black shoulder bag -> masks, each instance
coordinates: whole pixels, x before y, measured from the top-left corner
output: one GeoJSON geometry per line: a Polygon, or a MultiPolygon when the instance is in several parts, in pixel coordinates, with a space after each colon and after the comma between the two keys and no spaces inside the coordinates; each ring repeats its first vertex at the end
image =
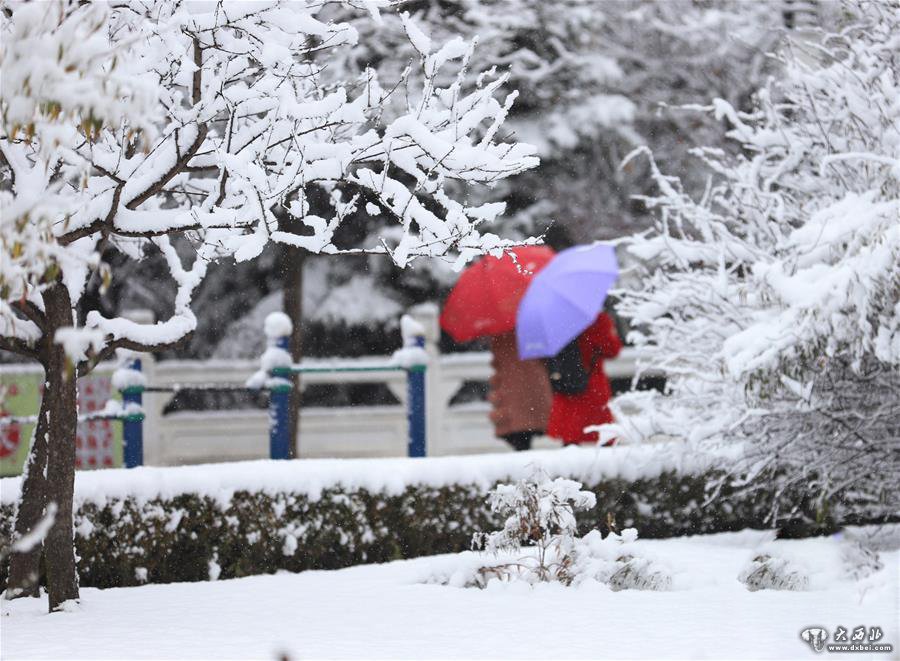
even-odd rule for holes
{"type": "Polygon", "coordinates": [[[585,369],[578,343],[578,338],[575,338],[557,354],[546,361],[549,374],[551,387],[554,392],[565,395],[574,395],[582,393],[587,389],[590,375],[589,371],[585,369]]]}

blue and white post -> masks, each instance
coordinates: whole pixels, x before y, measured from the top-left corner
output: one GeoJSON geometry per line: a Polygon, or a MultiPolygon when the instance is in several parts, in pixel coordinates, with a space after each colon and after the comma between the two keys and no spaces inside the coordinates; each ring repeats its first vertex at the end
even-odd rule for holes
{"type": "Polygon", "coordinates": [[[144,461],[143,452],[143,425],[144,415],[142,409],[142,396],[146,385],[146,381],[142,373],[142,364],[140,358],[135,358],[124,367],[116,371],[113,376],[113,385],[121,391],[123,406],[123,463],[126,468],[132,468],[142,466],[144,461]]]}
{"type": "Polygon", "coordinates": [[[292,330],[292,323],[286,314],[279,312],[269,314],[265,321],[265,330],[268,346],[262,358],[262,369],[268,373],[270,427],[270,459],[287,459],[291,457],[290,409],[292,362],[290,351],[290,337],[292,330]]]}
{"type": "Polygon", "coordinates": [[[403,349],[395,353],[395,359],[399,361],[406,371],[407,377],[408,457],[426,457],[426,375],[428,355],[425,349],[425,328],[407,314],[401,318],[401,330],[403,338],[403,349]]]}

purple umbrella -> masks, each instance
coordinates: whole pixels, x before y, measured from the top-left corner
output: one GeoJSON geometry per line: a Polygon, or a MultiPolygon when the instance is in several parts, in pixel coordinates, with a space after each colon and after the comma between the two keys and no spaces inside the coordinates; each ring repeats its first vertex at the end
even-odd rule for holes
{"type": "Polygon", "coordinates": [[[618,276],[618,266],[613,246],[595,243],[590,246],[576,246],[561,252],[533,278],[518,308],[516,326],[519,356],[522,360],[553,356],[593,323],[602,310],[606,296],[618,276]]]}

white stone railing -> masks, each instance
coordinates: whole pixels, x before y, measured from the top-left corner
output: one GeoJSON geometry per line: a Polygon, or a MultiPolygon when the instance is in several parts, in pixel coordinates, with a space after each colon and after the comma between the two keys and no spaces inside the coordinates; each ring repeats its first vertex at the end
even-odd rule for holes
{"type": "MultiPolygon", "coordinates": [[[[174,465],[263,458],[269,457],[269,412],[264,409],[189,411],[163,414],[174,394],[147,391],[143,396],[144,413],[143,448],[145,465],[174,465]]],[[[401,403],[393,406],[303,407],[300,416],[299,457],[330,457],[405,456],[407,452],[406,381],[405,372],[358,373],[360,372],[312,372],[302,376],[301,388],[319,384],[382,383],[401,403]]],[[[450,402],[466,381],[486,381],[491,375],[490,352],[440,355],[437,348],[439,332],[436,307],[424,304],[410,312],[426,329],[426,349],[430,358],[426,376],[426,452],[430,456],[506,451],[507,445],[494,437],[487,402],[474,402],[450,406],[450,402]]],[[[180,360],[154,361],[151,356],[142,355],[142,368],[149,385],[161,388],[208,384],[243,385],[259,368],[259,360],[180,360]]],[[[617,359],[604,363],[609,378],[629,378],[635,370],[633,352],[626,348],[617,359]]],[[[543,437],[535,440],[535,447],[555,447],[555,443],[543,437]]],[[[341,359],[341,365],[371,362],[371,358],[341,359]]],[[[329,361],[305,361],[303,365],[327,365],[329,361]]]]}

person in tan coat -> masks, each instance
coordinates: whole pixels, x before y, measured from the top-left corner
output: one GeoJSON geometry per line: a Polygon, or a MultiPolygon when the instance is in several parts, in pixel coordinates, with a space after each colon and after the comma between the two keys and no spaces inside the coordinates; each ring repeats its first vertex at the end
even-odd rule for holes
{"type": "Polygon", "coordinates": [[[552,400],[552,394],[547,368],[542,360],[519,361],[515,331],[491,337],[492,365],[495,374],[489,379],[490,390],[488,398],[492,405],[490,418],[494,426],[495,436],[503,439],[518,451],[530,449],[533,437],[544,432],[549,418],[552,400]]]}

